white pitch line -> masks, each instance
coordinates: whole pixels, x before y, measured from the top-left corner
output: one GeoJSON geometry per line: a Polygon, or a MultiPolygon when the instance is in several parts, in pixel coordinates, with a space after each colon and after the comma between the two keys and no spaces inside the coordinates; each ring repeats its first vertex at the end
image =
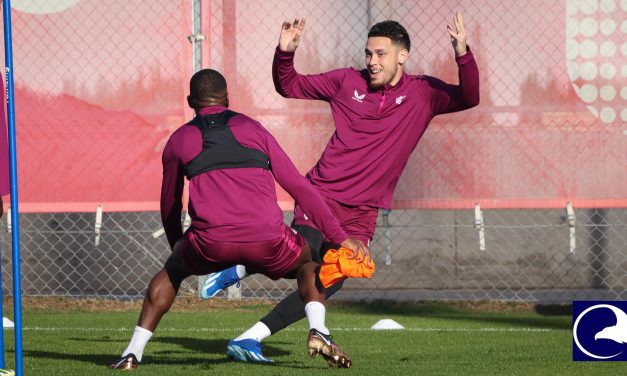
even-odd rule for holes
{"type": "MultiPolygon", "coordinates": [[[[429,332],[543,332],[566,331],[569,329],[533,328],[406,328],[392,331],[429,332]]],[[[48,331],[52,332],[63,331],[86,332],[132,332],[133,328],[96,328],[74,327],[23,327],[22,331],[40,331],[44,332],[48,331]]],[[[243,331],[248,328],[158,328],[158,332],[220,332],[243,331]]],[[[368,328],[328,328],[332,331],[349,331],[366,332],[375,330],[368,328]]],[[[306,329],[292,328],[286,328],[281,331],[303,331],[306,329]]]]}

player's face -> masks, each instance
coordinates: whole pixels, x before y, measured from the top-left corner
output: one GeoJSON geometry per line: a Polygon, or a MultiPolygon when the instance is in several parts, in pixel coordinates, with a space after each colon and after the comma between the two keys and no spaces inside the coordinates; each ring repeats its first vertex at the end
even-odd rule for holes
{"type": "Polygon", "coordinates": [[[365,51],[365,61],[370,77],[370,86],[374,89],[378,89],[388,84],[395,85],[401,78],[403,71],[402,65],[405,61],[407,57],[407,50],[397,45],[393,44],[391,39],[386,37],[370,37],[367,41],[367,45],[365,51]]]}

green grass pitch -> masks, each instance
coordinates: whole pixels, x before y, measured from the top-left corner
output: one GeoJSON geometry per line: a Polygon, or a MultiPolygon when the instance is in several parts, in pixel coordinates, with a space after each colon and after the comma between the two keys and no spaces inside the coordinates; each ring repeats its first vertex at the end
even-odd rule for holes
{"type": "MultiPolygon", "coordinates": [[[[305,343],[307,332],[306,319],[264,341],[264,353],[276,361],[271,365],[258,365],[237,363],[227,360],[224,353],[227,341],[255,322],[270,309],[271,305],[251,302],[222,307],[199,302],[194,309],[177,309],[177,303],[164,318],[147,347],[141,365],[134,375],[309,375],[317,374],[392,375],[625,375],[627,366],[620,362],[572,362],[572,318],[568,312],[548,315],[538,313],[532,309],[479,309],[475,306],[439,303],[407,304],[380,302],[365,304],[333,304],[328,308],[327,321],[335,340],[353,358],[353,367],[349,369],[329,369],[321,358],[314,359],[307,356],[305,343]],[[369,328],[382,318],[394,319],[407,329],[376,331],[369,328]]],[[[24,371],[28,375],[112,375],[121,372],[107,369],[105,365],[118,357],[130,339],[140,309],[135,308],[119,311],[109,310],[111,303],[101,309],[84,309],[69,300],[65,309],[25,308],[23,314],[24,371]]],[[[6,358],[9,369],[14,363],[13,330],[5,330],[6,358]]]]}

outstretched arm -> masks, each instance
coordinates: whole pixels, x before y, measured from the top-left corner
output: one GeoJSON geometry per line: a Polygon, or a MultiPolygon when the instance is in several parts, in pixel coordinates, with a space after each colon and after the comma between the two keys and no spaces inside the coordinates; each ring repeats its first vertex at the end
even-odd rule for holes
{"type": "Polygon", "coordinates": [[[300,174],[287,155],[268,131],[266,138],[267,138],[267,149],[271,167],[272,173],[279,185],[286,190],[303,209],[304,212],[310,217],[312,221],[324,234],[333,243],[342,245],[355,251],[355,257],[360,256],[360,261],[370,262],[369,252],[366,246],[361,241],[350,238],[341,227],[337,218],[333,215],[317,190],[311,184],[307,179],[300,174]]]}
{"type": "Polygon", "coordinates": [[[268,133],[267,137],[268,149],[268,156],[270,160],[271,170],[274,177],[278,183],[303,209],[313,222],[331,242],[339,244],[346,240],[347,235],[341,227],[338,220],[331,213],[318,192],[305,177],[300,174],[287,155],[272,136],[268,133]]]}
{"type": "Polygon", "coordinates": [[[162,160],[163,166],[163,176],[160,205],[162,221],[168,242],[172,250],[178,240],[182,238],[183,234],[181,221],[182,203],[182,197],[184,185],[184,179],[182,165],[174,150],[174,146],[171,137],[163,152],[162,160]]]}
{"type": "Polygon", "coordinates": [[[449,24],[447,28],[456,55],[455,59],[458,65],[459,71],[459,85],[453,85],[445,83],[437,78],[427,77],[428,83],[431,89],[431,108],[434,115],[459,111],[467,109],[478,105],[480,100],[479,79],[479,71],[473,54],[466,42],[467,35],[465,30],[461,13],[457,13],[453,20],[455,27],[449,24]]]}

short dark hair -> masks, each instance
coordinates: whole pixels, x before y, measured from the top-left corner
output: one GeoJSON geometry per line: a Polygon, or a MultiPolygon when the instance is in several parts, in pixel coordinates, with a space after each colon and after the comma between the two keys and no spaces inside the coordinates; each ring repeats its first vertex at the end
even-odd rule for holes
{"type": "Polygon", "coordinates": [[[393,44],[400,44],[401,46],[409,51],[411,46],[410,38],[406,30],[402,25],[395,21],[388,20],[386,21],[380,22],[372,26],[368,34],[368,38],[373,37],[385,37],[390,38],[393,44]]]}
{"type": "Polygon", "coordinates": [[[190,97],[194,99],[201,100],[205,98],[226,93],[227,88],[227,84],[223,75],[217,71],[212,69],[202,69],[193,75],[190,81],[190,97]]]}

